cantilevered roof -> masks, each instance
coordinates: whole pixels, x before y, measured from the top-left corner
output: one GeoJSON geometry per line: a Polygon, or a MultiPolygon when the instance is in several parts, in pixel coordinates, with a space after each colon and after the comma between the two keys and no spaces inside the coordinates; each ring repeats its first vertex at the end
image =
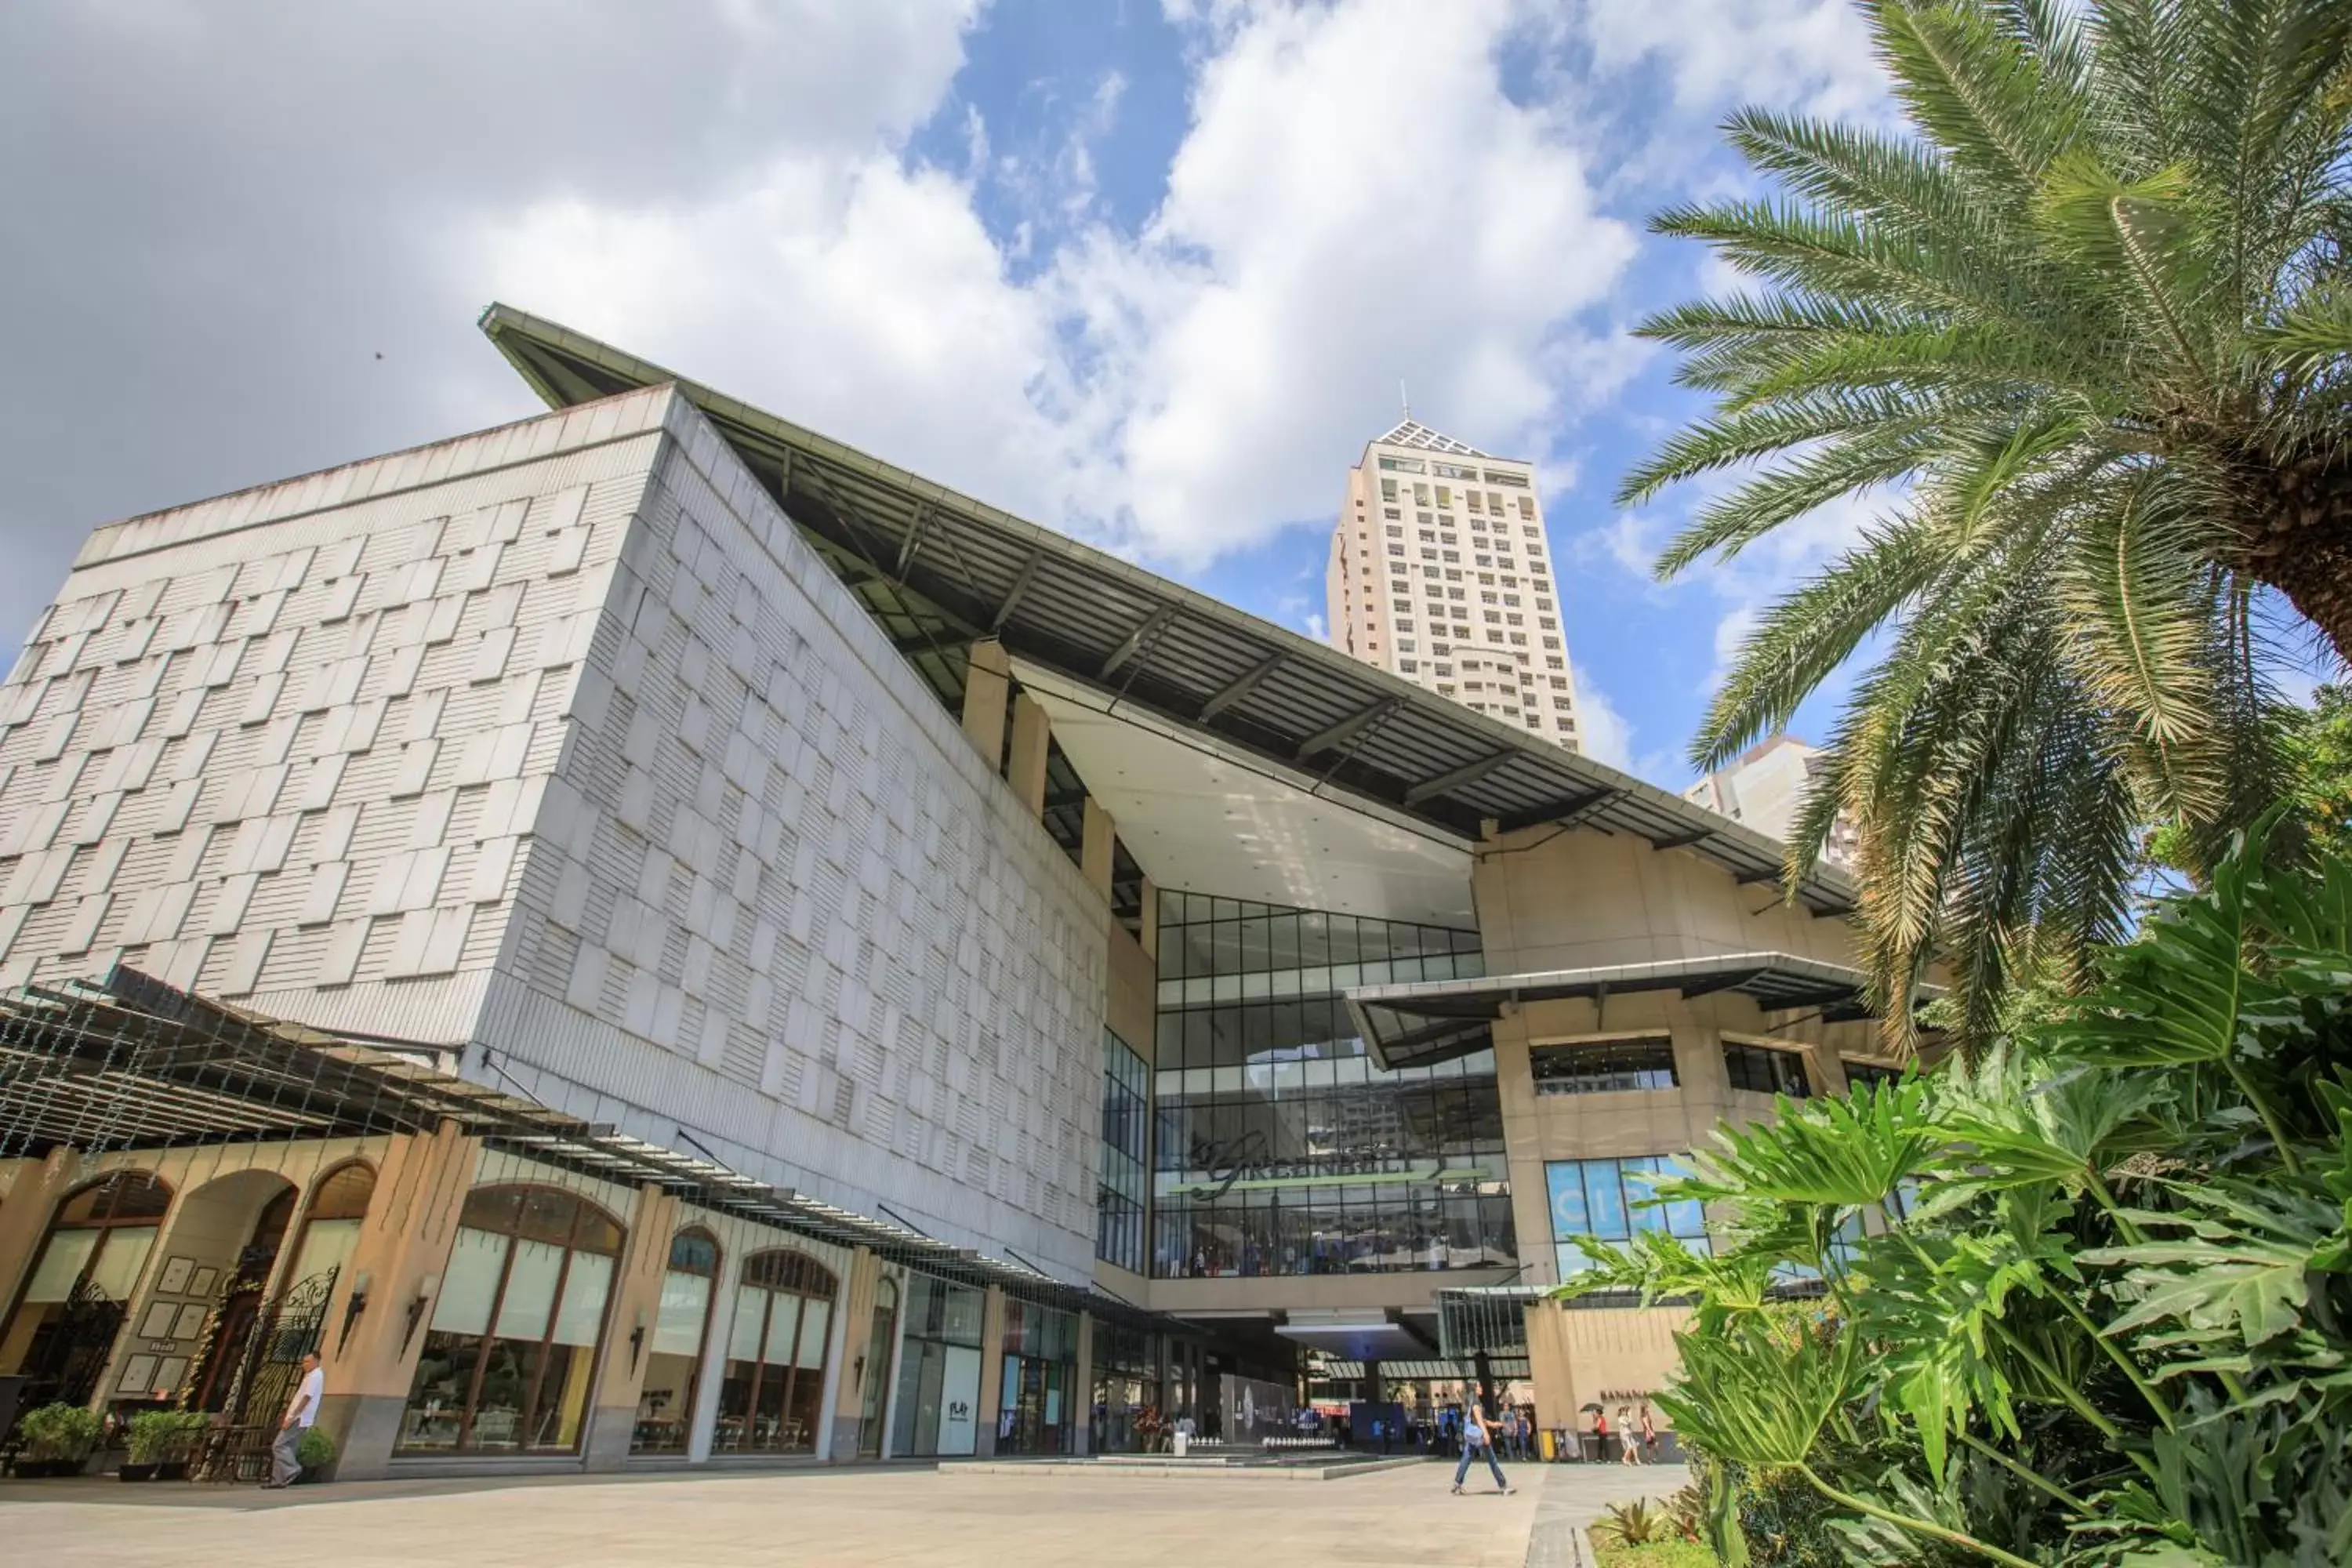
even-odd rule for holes
{"type": "Polygon", "coordinates": [[[354,1040],[210,1001],[119,965],[103,984],[79,983],[0,994],[0,1159],[37,1158],[60,1146],[91,1152],[278,1140],[430,1132],[450,1121],[492,1147],[630,1187],[652,1182],[688,1202],[785,1233],[871,1250],[885,1260],[1019,1298],[1168,1332],[1182,1326],[1081,1284],[765,1184],[716,1162],[632,1138],[446,1070],[447,1048],[354,1040]]]}
{"type": "MultiPolygon", "coordinates": [[[[1548,824],[1581,824],[1705,855],[1744,882],[1778,883],[1782,846],[1699,806],[1275,625],[777,417],[562,326],[495,304],[481,318],[483,331],[551,406],[571,406],[650,384],[675,383],[714,424],[917,667],[946,692],[962,682],[963,650],[973,638],[998,637],[1014,655],[1108,695],[1405,815],[1443,834],[1475,841],[1489,821],[1507,830],[1548,824]]],[[[1816,866],[1795,891],[1815,914],[1850,912],[1853,887],[1840,872],[1816,866]]]]}
{"type": "Polygon", "coordinates": [[[1451,1058],[1485,1047],[1490,1024],[1512,1003],[1672,990],[1687,998],[1723,991],[1746,995],[1768,1011],[1815,1008],[1825,1022],[1867,1018],[1867,976],[1860,969],[1779,952],[1754,952],[1582,968],[1356,987],[1346,994],[1349,1009],[1374,1058],[1384,1067],[1413,1066],[1451,1058]]]}

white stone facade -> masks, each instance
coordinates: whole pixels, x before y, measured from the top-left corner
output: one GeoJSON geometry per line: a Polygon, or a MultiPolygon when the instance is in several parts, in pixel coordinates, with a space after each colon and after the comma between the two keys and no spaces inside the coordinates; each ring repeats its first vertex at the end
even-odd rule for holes
{"type": "Polygon", "coordinates": [[[100,529],[0,690],[0,983],[102,973],[117,960],[258,1011],[361,1034],[466,1047],[466,1071],[673,1148],[701,1145],[746,1172],[867,1212],[886,1205],[935,1234],[1085,1272],[1091,1267],[1107,908],[702,417],[664,387],[100,529]]]}

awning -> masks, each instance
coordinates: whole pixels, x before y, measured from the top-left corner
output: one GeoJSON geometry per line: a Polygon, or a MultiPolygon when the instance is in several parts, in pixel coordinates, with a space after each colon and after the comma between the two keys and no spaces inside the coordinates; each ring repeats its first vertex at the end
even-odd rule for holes
{"type": "Polygon", "coordinates": [[[657,1146],[457,1075],[448,1048],[335,1036],[214,1002],[119,965],[103,984],[79,983],[0,994],[0,1159],[42,1156],[60,1145],[89,1152],[275,1140],[430,1133],[445,1122],[538,1163],[633,1187],[652,1182],[689,1203],[791,1234],[869,1250],[884,1260],[961,1283],[1157,1332],[1191,1333],[1187,1326],[1099,1290],[758,1181],[712,1160],[657,1146]]]}
{"type": "Polygon", "coordinates": [[[1293,1310],[1273,1331],[1278,1335],[1330,1356],[1357,1361],[1417,1360],[1429,1357],[1436,1348],[1423,1333],[1396,1313],[1370,1310],[1293,1310]]]}
{"type": "Polygon", "coordinates": [[[1509,1005],[1563,998],[1605,998],[1607,994],[1674,990],[1685,998],[1726,991],[1751,997],[1767,1012],[1816,1009],[1823,1021],[1843,1022],[1870,1017],[1867,975],[1857,968],[1779,952],[1759,952],[1440,981],[1410,982],[1353,988],[1345,994],[1349,1012],[1376,1062],[1389,1068],[1453,1059],[1484,1047],[1490,1040],[1489,1026],[1509,1005]]]}

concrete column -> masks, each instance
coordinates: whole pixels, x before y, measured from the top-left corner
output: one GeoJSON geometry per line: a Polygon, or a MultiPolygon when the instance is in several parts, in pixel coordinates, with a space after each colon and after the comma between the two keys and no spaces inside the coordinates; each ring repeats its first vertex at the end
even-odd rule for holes
{"type": "Polygon", "coordinates": [[[714,1444],[719,1401],[719,1393],[723,1383],[742,1262],[742,1248],[726,1247],[720,1254],[719,1277],[713,1281],[714,1296],[709,1316],[709,1327],[697,1377],[697,1396],[689,1427],[688,1458],[692,1465],[709,1461],[714,1444]]]}
{"type": "Polygon", "coordinates": [[[985,1291],[982,1331],[981,1383],[975,1425],[975,1455],[984,1458],[994,1455],[1003,1396],[1003,1347],[1005,1327],[1005,1300],[1002,1287],[990,1286],[985,1291]]]}
{"type": "Polygon", "coordinates": [[[615,1268],[583,1447],[583,1468],[593,1471],[620,1470],[627,1461],[646,1369],[646,1347],[655,1331],[672,1238],[677,1227],[678,1199],[653,1183],[642,1184],[615,1268]]]}
{"type": "Polygon", "coordinates": [[[1115,819],[1089,795],[1084,802],[1083,811],[1080,868],[1087,880],[1107,902],[1111,899],[1114,869],[1115,819]]]}
{"type": "Polygon", "coordinates": [[[1003,766],[1006,704],[1010,690],[1010,659],[1001,642],[990,637],[971,644],[961,719],[964,731],[994,773],[1003,766]]]}
{"type": "MultiPolygon", "coordinates": [[[[84,1164],[79,1151],[59,1146],[41,1161],[18,1161],[16,1177],[0,1205],[0,1311],[17,1300],[35,1264],[52,1216],[63,1197],[79,1183],[84,1164]]],[[[11,1370],[10,1361],[0,1361],[0,1371],[11,1370]]],[[[5,1321],[0,1321],[0,1333],[5,1331],[5,1321]]]]}
{"type": "Polygon", "coordinates": [[[1141,882],[1141,915],[1139,942],[1148,957],[1157,962],[1160,931],[1158,888],[1147,876],[1141,882]]]}
{"type": "Polygon", "coordinates": [[[1046,711],[1024,692],[1014,697],[1012,749],[1006,775],[1015,793],[1033,816],[1042,817],[1047,770],[1047,749],[1050,727],[1046,711]]]}
{"type": "Polygon", "coordinates": [[[829,1400],[831,1443],[826,1456],[835,1462],[855,1462],[866,1380],[886,1375],[888,1350],[870,1345],[875,1296],[882,1272],[880,1261],[868,1248],[856,1248],[845,1277],[837,1314],[839,1324],[833,1395],[829,1400]]]}
{"type": "Polygon", "coordinates": [[[1074,1390],[1071,1396],[1077,1406],[1074,1413],[1072,1452],[1084,1456],[1091,1450],[1091,1420],[1093,1409],[1093,1344],[1095,1320],[1090,1314],[1081,1313],[1078,1318],[1074,1390]]]}
{"type": "Polygon", "coordinates": [[[338,1479],[362,1479],[383,1477],[398,1436],[401,1416],[453,1244],[464,1201],[477,1170],[480,1142],[446,1121],[433,1135],[397,1134],[389,1142],[356,1247],[330,1302],[324,1340],[325,1384],[320,1423],[338,1443],[338,1479]],[[354,1316],[352,1298],[364,1281],[366,1293],[354,1316]]]}

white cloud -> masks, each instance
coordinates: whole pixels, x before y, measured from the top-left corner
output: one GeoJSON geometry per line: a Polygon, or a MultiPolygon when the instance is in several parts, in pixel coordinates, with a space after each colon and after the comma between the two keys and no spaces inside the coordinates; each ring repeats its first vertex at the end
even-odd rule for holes
{"type": "MultiPolygon", "coordinates": [[[[1552,443],[1562,423],[1630,376],[1643,349],[1582,317],[1607,300],[1636,249],[1632,229],[1597,210],[1579,149],[1503,91],[1496,54],[1527,15],[1514,0],[1469,0],[1440,9],[1408,0],[1353,0],[1342,5],[1219,5],[1202,16],[1192,122],[1170,168],[1166,198],[1137,235],[1091,216],[1091,143],[1118,110],[1121,79],[1106,78],[1048,171],[1013,171],[1014,205],[1076,227],[1046,264],[1017,280],[976,214],[972,180],[880,154],[856,162],[784,152],[706,199],[614,203],[579,194],[541,200],[462,240],[510,301],[597,334],[997,502],[1178,565],[1194,566],[1333,506],[1339,469],[1390,416],[1390,389],[1405,374],[1430,419],[1467,438],[1575,471],[1552,443]],[[1407,121],[1367,110],[1381,103],[1412,105],[1407,121]],[[1057,215],[1043,212],[1040,182],[1062,195],[1057,215]]],[[[984,128],[966,123],[967,157],[986,146],[984,128]]]]}
{"type": "Polygon", "coordinates": [[[1578,22],[1592,47],[1594,74],[1606,78],[1653,62],[1664,68],[1675,106],[1685,116],[1712,116],[1727,101],[1764,102],[1827,116],[1853,115],[1873,109],[1885,90],[1860,9],[1849,0],[1589,0],[1579,8],[1578,22]]]}

